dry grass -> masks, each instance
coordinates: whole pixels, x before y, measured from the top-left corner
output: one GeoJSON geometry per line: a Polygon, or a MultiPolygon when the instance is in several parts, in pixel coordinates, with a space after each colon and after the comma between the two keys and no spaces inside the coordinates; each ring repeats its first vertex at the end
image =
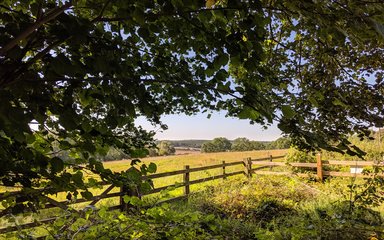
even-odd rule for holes
{"type": "MultiPolygon", "coordinates": [[[[190,165],[190,167],[194,167],[211,165],[220,163],[223,161],[229,162],[240,161],[247,157],[256,158],[260,158],[267,157],[270,155],[276,156],[283,155],[287,153],[286,149],[282,150],[265,150],[257,151],[235,152],[206,153],[202,153],[185,155],[179,155],[159,157],[155,157],[145,158],[141,159],[143,163],[149,164],[147,163],[153,162],[157,164],[158,170],[157,172],[165,172],[183,169],[184,165],[190,165]]],[[[130,167],[130,160],[122,160],[120,161],[116,161],[106,162],[104,165],[105,167],[117,172],[124,171],[130,167]]]]}
{"type": "MultiPolygon", "coordinates": [[[[268,157],[269,155],[278,156],[286,154],[288,150],[265,150],[261,151],[235,152],[209,153],[200,153],[184,155],[179,155],[160,157],[141,158],[142,164],[148,164],[152,162],[156,163],[158,168],[157,173],[173,171],[183,169],[185,165],[190,165],[190,167],[195,167],[212,165],[222,163],[222,161],[231,162],[240,161],[246,158],[250,157],[254,159],[259,158],[268,157]]],[[[25,216],[18,216],[16,220],[19,224],[33,221],[33,219],[45,218],[56,214],[61,211],[54,211],[50,210],[46,212],[43,211],[43,214],[32,214],[25,216]]],[[[122,160],[118,161],[105,162],[104,166],[116,172],[120,172],[126,170],[130,167],[131,160],[122,160]]],[[[182,182],[182,175],[177,175],[156,179],[154,181],[154,187],[160,187],[182,182]]],[[[203,178],[208,178],[215,175],[220,175],[222,170],[220,169],[214,169],[203,171],[190,173],[191,180],[203,178]]],[[[101,205],[108,205],[110,206],[117,205],[119,201],[118,197],[106,199],[101,201],[97,204],[97,208],[101,205]]],[[[190,186],[192,192],[202,189],[204,186],[216,183],[221,180],[212,181],[190,186]]],[[[245,169],[242,165],[236,165],[238,166],[227,167],[226,172],[228,173],[245,169]]],[[[54,199],[61,201],[65,200],[66,193],[59,193],[59,194],[51,196],[54,199]]],[[[101,189],[92,189],[91,192],[95,195],[100,195],[107,187],[106,185],[101,189]]],[[[171,196],[176,196],[181,195],[183,190],[181,187],[171,192],[171,196]]],[[[90,203],[82,203],[72,207],[80,209],[90,203]]],[[[2,227],[14,224],[6,221],[0,221],[2,227]]],[[[17,190],[15,189],[9,189],[0,188],[0,192],[8,190],[8,191],[17,190]]],[[[111,192],[119,191],[119,188],[114,188],[111,192]]]]}
{"type": "MultiPolygon", "coordinates": [[[[286,154],[288,150],[264,150],[260,151],[234,152],[204,153],[185,155],[179,155],[159,157],[141,158],[142,163],[147,164],[151,162],[156,163],[158,173],[179,170],[183,169],[185,165],[189,165],[191,168],[196,167],[213,165],[222,163],[222,161],[230,162],[241,161],[245,158],[251,157],[252,159],[267,157],[271,155],[276,156],[280,156],[286,154]]],[[[123,171],[129,168],[131,161],[127,160],[107,162],[103,166],[117,172],[123,171]]],[[[177,182],[182,182],[182,175],[166,177],[154,180],[155,187],[165,186],[177,182]]],[[[207,178],[212,176],[221,174],[221,169],[214,169],[192,173],[191,174],[191,180],[203,178],[207,178]]],[[[244,169],[244,167],[239,165],[227,168],[227,173],[244,169]]]]}

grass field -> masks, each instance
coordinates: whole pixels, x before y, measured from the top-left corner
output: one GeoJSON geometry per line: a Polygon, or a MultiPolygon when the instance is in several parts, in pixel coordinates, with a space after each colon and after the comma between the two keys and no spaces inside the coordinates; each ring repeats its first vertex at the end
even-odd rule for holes
{"type": "MultiPolygon", "coordinates": [[[[220,163],[223,161],[230,162],[236,161],[240,161],[247,157],[256,158],[260,158],[267,157],[270,155],[276,156],[283,155],[287,153],[286,149],[282,150],[265,150],[257,151],[235,152],[206,153],[200,153],[184,155],[165,156],[145,158],[141,159],[143,163],[148,163],[153,162],[157,164],[158,170],[157,172],[161,172],[172,171],[182,169],[186,165],[190,165],[191,167],[204,166],[220,163]]],[[[130,161],[123,160],[117,161],[105,162],[104,166],[114,171],[119,172],[127,169],[130,165],[130,161]]]]}
{"type": "MultiPolygon", "coordinates": [[[[258,176],[248,180],[241,175],[230,179],[211,182],[208,186],[200,187],[199,191],[192,194],[188,200],[179,202],[153,209],[162,213],[154,220],[140,213],[138,221],[147,221],[151,224],[155,221],[150,230],[132,227],[134,231],[142,234],[140,238],[123,238],[127,239],[161,239],[161,232],[169,234],[166,239],[220,239],[224,240],[235,239],[296,239],[300,240],[317,239],[336,239],[341,240],[366,239],[375,240],[382,239],[384,227],[382,217],[383,213],[382,209],[356,205],[353,209],[350,209],[350,198],[348,186],[352,180],[348,178],[335,178],[327,180],[324,184],[292,176],[258,176]]],[[[95,239],[87,237],[88,232],[83,232],[72,239],[95,239]]],[[[113,224],[118,226],[117,214],[113,224]]],[[[98,229],[109,229],[108,225],[98,229]]],[[[84,220],[83,226],[87,226],[88,222],[84,220]]],[[[70,234],[75,234],[75,229],[70,234]]]]}
{"type": "MultiPolygon", "coordinates": [[[[137,222],[144,221],[151,230],[143,230],[141,226],[131,228],[133,232],[142,234],[139,239],[160,239],[158,233],[166,233],[171,235],[165,239],[337,239],[364,239],[377,240],[384,236],[383,206],[372,207],[364,204],[356,204],[351,208],[353,197],[364,189],[364,185],[354,188],[347,187],[352,183],[362,184],[362,180],[355,181],[351,178],[331,178],[322,183],[293,176],[256,176],[249,180],[241,175],[224,180],[220,179],[193,186],[191,195],[188,201],[183,201],[151,210],[150,214],[157,214],[156,211],[160,211],[161,215],[155,215],[159,218],[148,217],[148,212],[137,216],[137,222]],[[199,238],[204,235],[209,238],[199,238]]],[[[181,155],[164,157],[146,158],[141,161],[146,164],[153,162],[158,165],[158,173],[183,169],[185,164],[194,167],[212,165],[224,161],[228,162],[239,161],[246,157],[257,158],[284,155],[286,150],[270,151],[235,152],[181,155]]],[[[125,170],[130,167],[130,160],[106,162],[105,166],[117,172],[125,170]]],[[[181,182],[181,177],[173,176],[155,180],[155,187],[172,184],[176,181],[181,182]]],[[[210,170],[195,173],[191,178],[204,178],[221,173],[210,170]]],[[[74,239],[93,239],[87,237],[88,231],[77,235],[74,239]]],[[[37,216],[25,216],[20,222],[33,220],[37,216]]],[[[115,204],[114,200],[108,200],[104,205],[115,204]]],[[[42,234],[45,230],[41,228],[34,234],[42,234]]],[[[84,220],[83,226],[88,226],[90,220],[84,220]]],[[[97,228],[102,231],[112,226],[108,226],[97,228]]],[[[181,194],[181,189],[172,193],[175,195],[181,194]]],[[[68,234],[76,234],[74,230],[67,230],[68,234]]],[[[113,224],[118,225],[120,220],[115,219],[113,224]]],[[[238,169],[228,170],[229,173],[238,169]]],[[[244,166],[234,166],[240,168],[244,166]]]]}
{"type": "MultiPolygon", "coordinates": [[[[159,157],[143,158],[142,163],[148,164],[152,162],[156,164],[158,173],[174,171],[183,169],[185,165],[189,165],[191,167],[197,167],[218,164],[222,163],[222,161],[229,162],[241,161],[245,158],[249,157],[253,159],[262,158],[271,156],[280,156],[286,154],[288,150],[264,150],[260,151],[234,152],[206,153],[200,153],[184,155],[179,155],[159,157]]],[[[105,162],[105,167],[117,172],[124,171],[130,167],[130,160],[105,162]]],[[[154,180],[155,187],[160,187],[182,181],[182,175],[166,177],[154,180]]],[[[219,175],[221,170],[219,169],[214,169],[200,172],[191,173],[191,180],[202,178],[206,178],[215,175],[219,175]]],[[[245,168],[241,166],[235,166],[227,169],[228,173],[245,168]]]]}
{"type": "MultiPolygon", "coordinates": [[[[280,156],[285,154],[288,150],[265,150],[261,151],[233,152],[209,153],[196,153],[192,154],[145,158],[141,159],[142,163],[147,164],[154,162],[157,166],[157,173],[173,171],[183,169],[185,165],[190,165],[190,167],[195,167],[212,165],[220,163],[223,161],[229,162],[240,161],[246,158],[250,157],[254,159],[268,157],[271,155],[276,156],[280,156]]],[[[42,214],[26,214],[15,219],[19,224],[31,222],[35,219],[41,219],[53,216],[59,214],[61,211],[57,209],[51,209],[47,211],[42,210],[42,214]]],[[[115,172],[119,172],[127,170],[130,166],[131,162],[130,160],[121,160],[119,161],[104,162],[104,166],[115,172]]],[[[175,183],[182,182],[182,175],[154,179],[154,187],[160,187],[170,185],[175,183]]],[[[213,169],[204,171],[191,173],[191,180],[203,178],[221,174],[220,169],[213,169]]],[[[120,198],[116,197],[108,199],[102,200],[95,206],[109,205],[112,206],[118,204],[120,198]]],[[[216,183],[221,180],[216,180],[212,182],[198,184],[191,186],[191,191],[197,191],[208,185],[216,183]]],[[[244,166],[233,166],[227,168],[227,173],[244,169],[244,166]]],[[[50,197],[60,201],[65,200],[66,193],[59,194],[50,197]]],[[[108,186],[98,189],[92,189],[91,192],[95,195],[101,194],[108,186]]],[[[181,195],[183,190],[180,188],[170,192],[170,196],[176,196],[181,195]]],[[[0,220],[1,227],[2,227],[14,224],[4,220],[0,220]]],[[[82,203],[72,207],[80,209],[87,205],[89,203],[82,203]]],[[[16,189],[12,189],[0,188],[0,192],[18,190],[16,189]]],[[[119,191],[119,188],[114,188],[111,193],[119,191]]]]}

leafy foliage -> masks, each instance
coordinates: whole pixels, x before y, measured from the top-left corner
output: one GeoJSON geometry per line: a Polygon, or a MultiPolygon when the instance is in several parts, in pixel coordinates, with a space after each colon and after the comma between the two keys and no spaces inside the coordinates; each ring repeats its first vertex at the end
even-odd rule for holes
{"type": "Polygon", "coordinates": [[[208,140],[172,140],[170,141],[174,147],[192,148],[201,148],[201,145],[205,142],[210,141],[208,140]]]}
{"type": "MultiPolygon", "coordinates": [[[[383,37],[382,32],[376,25],[383,26],[383,4],[376,2],[352,1],[313,2],[291,1],[273,1],[269,3],[267,13],[272,20],[268,25],[268,35],[264,47],[267,57],[263,63],[272,66],[270,70],[274,72],[276,82],[271,84],[281,98],[278,102],[278,107],[282,112],[278,128],[291,135],[294,144],[302,148],[315,149],[319,147],[350,154],[363,154],[346,139],[350,134],[356,133],[360,138],[369,137],[368,126],[380,127],[382,123],[383,111],[382,77],[383,37]]],[[[268,81],[263,87],[271,85],[268,81]]]]}
{"type": "Polygon", "coordinates": [[[158,145],[158,151],[160,152],[158,152],[160,156],[167,155],[171,155],[175,153],[175,149],[173,145],[168,141],[161,141],[158,145]]]}
{"type": "MultiPolygon", "coordinates": [[[[320,238],[327,239],[382,239],[383,220],[380,215],[382,208],[378,211],[370,205],[357,205],[354,209],[350,210],[350,198],[348,185],[350,181],[343,179],[332,179],[324,184],[318,184],[314,182],[307,182],[293,177],[269,176],[259,176],[248,182],[242,182],[238,179],[206,188],[205,192],[195,197],[190,203],[191,208],[228,219],[235,223],[237,218],[245,224],[252,224],[252,236],[246,239],[316,239],[320,238]]],[[[238,231],[240,236],[233,239],[242,239],[243,229],[238,231]]]]}
{"type": "Polygon", "coordinates": [[[162,156],[174,155],[176,151],[176,150],[171,141],[159,141],[156,145],[156,147],[149,148],[148,151],[148,155],[149,157],[162,156]]]}
{"type": "Polygon", "coordinates": [[[290,148],[292,144],[292,140],[288,137],[281,137],[276,140],[272,142],[267,146],[269,150],[270,149],[286,149],[290,148]]]}
{"type": "Polygon", "coordinates": [[[252,141],[248,139],[243,137],[232,140],[231,141],[225,138],[219,137],[221,138],[214,138],[213,140],[203,143],[201,148],[201,152],[207,152],[205,153],[214,152],[223,152],[231,150],[232,151],[248,151],[268,149],[287,149],[291,146],[291,141],[289,138],[285,137],[278,138],[277,140],[269,142],[252,141]]]}
{"type": "Polygon", "coordinates": [[[87,170],[100,175],[103,181],[118,182],[119,177],[106,170],[96,157],[106,155],[110,147],[121,150],[131,158],[148,155],[147,148],[154,145],[152,132],[147,132],[135,125],[135,118],[142,116],[165,129],[159,118],[164,114],[177,113],[193,114],[200,111],[227,110],[229,115],[266,125],[278,121],[281,130],[292,137],[295,144],[302,148],[313,149],[323,148],[344,153],[364,154],[345,138],[355,132],[362,138],[369,135],[367,129],[371,126],[382,126],[384,106],[382,77],[383,47],[383,6],[380,2],[350,1],[313,2],[291,1],[213,1],[187,0],[164,1],[56,0],[27,1],[5,0],[0,7],[0,182],[7,186],[22,185],[30,199],[60,191],[73,191],[86,188],[80,171],[87,170]],[[65,161],[56,154],[66,150],[71,161],[65,161]]]}
{"type": "Polygon", "coordinates": [[[203,143],[201,148],[201,152],[208,152],[206,153],[213,152],[222,152],[229,151],[231,148],[231,142],[227,139],[223,137],[217,137],[219,138],[215,138],[211,141],[203,143]]]}
{"type": "MultiPolygon", "coordinates": [[[[50,233],[51,235],[47,239],[134,239],[205,239],[212,238],[212,233],[208,227],[215,226],[214,215],[203,216],[200,212],[186,211],[180,212],[172,210],[169,205],[164,205],[148,208],[150,209],[141,208],[141,212],[136,212],[132,214],[128,215],[124,213],[113,211],[108,211],[107,207],[96,211],[88,211],[83,217],[74,215],[56,220],[50,233]]],[[[142,203],[139,199],[137,204],[142,203]]]]}
{"type": "Polygon", "coordinates": [[[249,139],[245,138],[238,138],[234,140],[233,140],[231,148],[232,151],[248,151],[253,150],[253,145],[251,141],[249,139]]]}
{"type": "MultiPolygon", "coordinates": [[[[369,139],[364,139],[362,142],[356,134],[349,137],[348,140],[349,141],[358,147],[366,153],[364,158],[371,161],[380,162],[383,160],[384,152],[383,131],[382,130],[378,131],[371,131],[370,136],[369,134],[369,139]]],[[[327,158],[341,159],[348,160],[361,160],[361,157],[357,156],[343,155],[339,153],[335,152],[323,151],[323,155],[327,158]]]]}
{"type": "MultiPolygon", "coordinates": [[[[310,163],[314,163],[316,162],[316,158],[314,154],[302,151],[299,150],[293,147],[291,147],[288,152],[286,156],[285,154],[285,161],[288,166],[291,162],[310,163]]],[[[313,169],[307,169],[299,167],[291,167],[294,172],[303,172],[316,171],[313,169]]]]}

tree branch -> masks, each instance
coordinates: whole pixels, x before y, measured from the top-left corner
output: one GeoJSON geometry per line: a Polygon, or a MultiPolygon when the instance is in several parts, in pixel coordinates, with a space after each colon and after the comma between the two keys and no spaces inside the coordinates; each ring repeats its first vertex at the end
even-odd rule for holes
{"type": "Polygon", "coordinates": [[[58,16],[66,10],[72,7],[72,3],[68,2],[61,7],[55,9],[50,12],[44,17],[43,17],[30,26],[0,49],[0,56],[5,56],[9,50],[13,49],[16,45],[18,45],[21,40],[25,39],[29,36],[36,30],[46,23],[50,21],[58,16]]]}
{"type": "Polygon", "coordinates": [[[101,19],[104,13],[104,12],[111,1],[112,0],[108,0],[104,5],[100,12],[98,16],[91,21],[92,22],[96,22],[100,19],[101,19]]]}

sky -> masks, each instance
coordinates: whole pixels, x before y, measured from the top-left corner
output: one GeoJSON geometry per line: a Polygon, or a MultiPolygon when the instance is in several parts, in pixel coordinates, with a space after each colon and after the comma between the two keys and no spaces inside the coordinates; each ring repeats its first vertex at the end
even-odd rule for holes
{"type": "Polygon", "coordinates": [[[162,122],[168,126],[168,130],[162,130],[158,127],[154,127],[143,118],[139,118],[136,122],[136,124],[140,125],[147,130],[154,130],[156,133],[155,138],[159,140],[173,140],[206,139],[208,140],[217,137],[224,137],[231,140],[240,137],[245,137],[251,140],[264,141],[271,141],[275,140],[281,136],[281,132],[276,125],[272,125],[266,130],[263,129],[261,125],[251,125],[248,120],[241,120],[234,118],[226,118],[225,113],[217,112],[218,113],[213,113],[210,119],[207,118],[207,114],[200,114],[192,116],[180,115],[167,115],[162,118],[162,122]]]}

